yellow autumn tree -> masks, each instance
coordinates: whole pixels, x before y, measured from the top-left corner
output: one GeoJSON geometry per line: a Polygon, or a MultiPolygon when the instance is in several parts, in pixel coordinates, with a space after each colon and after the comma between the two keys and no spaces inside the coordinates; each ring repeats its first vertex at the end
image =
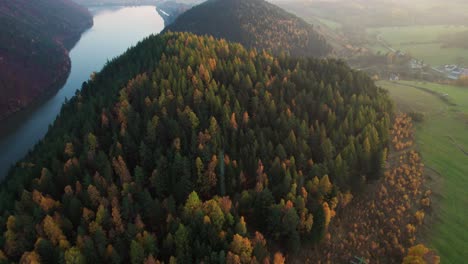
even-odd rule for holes
{"type": "Polygon", "coordinates": [[[66,143],[64,151],[65,154],[70,158],[74,156],[74,147],[72,143],[66,143]]]}
{"type": "Polygon", "coordinates": [[[77,247],[72,247],[66,251],[65,254],[65,263],[68,264],[82,264],[86,263],[84,255],[83,255],[77,247]]]}
{"type": "Polygon", "coordinates": [[[246,223],[243,216],[241,216],[239,221],[236,225],[236,232],[239,234],[244,235],[248,232],[247,231],[246,223]]]}
{"type": "Polygon", "coordinates": [[[325,194],[329,193],[332,189],[333,186],[332,185],[327,174],[320,179],[319,186],[319,190],[320,194],[324,195],[325,194]]]}
{"type": "Polygon", "coordinates": [[[325,228],[328,228],[328,226],[330,222],[332,216],[331,209],[329,207],[328,203],[326,202],[323,203],[323,208],[325,219],[325,228]]]}
{"type": "Polygon", "coordinates": [[[54,245],[59,245],[68,248],[68,242],[61,229],[59,226],[51,216],[48,215],[44,218],[43,223],[43,229],[45,233],[50,240],[54,245]]]}
{"type": "Polygon", "coordinates": [[[422,225],[424,220],[425,215],[424,212],[425,211],[419,210],[415,213],[415,217],[419,225],[422,225]]]}
{"type": "Polygon", "coordinates": [[[249,239],[241,236],[242,235],[236,234],[233,238],[230,248],[232,252],[240,257],[241,263],[250,263],[252,253],[253,249],[251,243],[249,239]]]}
{"type": "Polygon", "coordinates": [[[418,244],[418,245],[412,247],[408,249],[408,253],[407,255],[403,260],[403,264],[439,264],[440,262],[440,257],[433,251],[432,251],[422,244],[418,244]]]}

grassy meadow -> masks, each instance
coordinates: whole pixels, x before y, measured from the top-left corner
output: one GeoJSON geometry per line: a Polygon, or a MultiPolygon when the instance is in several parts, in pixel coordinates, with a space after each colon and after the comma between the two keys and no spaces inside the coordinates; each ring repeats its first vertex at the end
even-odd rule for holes
{"type": "Polygon", "coordinates": [[[403,81],[396,83],[382,81],[377,84],[387,89],[394,100],[398,109],[403,112],[419,112],[424,113],[425,117],[423,122],[415,124],[416,130],[416,143],[423,157],[428,177],[427,185],[433,190],[433,214],[425,221],[429,221],[428,225],[422,230],[424,242],[437,250],[441,257],[441,263],[464,263],[468,258],[468,210],[468,197],[466,193],[468,189],[468,154],[463,152],[468,152],[468,88],[463,88],[438,84],[403,81]],[[434,94],[424,90],[425,88],[439,94],[434,94]],[[424,88],[420,89],[411,86],[416,86],[424,88]],[[443,96],[449,100],[441,99],[443,96]]]}
{"type": "Polygon", "coordinates": [[[447,64],[453,64],[458,63],[462,58],[468,65],[468,49],[454,48],[442,48],[441,36],[454,34],[468,30],[468,26],[457,26],[436,25],[432,26],[416,26],[394,27],[388,27],[372,28],[366,29],[371,42],[370,48],[375,51],[386,51],[380,44],[375,41],[375,36],[379,35],[391,46],[395,49],[404,51],[409,53],[414,57],[421,59],[430,64],[436,66],[447,64]]]}
{"type": "Polygon", "coordinates": [[[313,17],[316,19],[320,22],[328,27],[333,30],[336,30],[341,28],[342,26],[340,23],[335,21],[319,17],[313,17]]]}

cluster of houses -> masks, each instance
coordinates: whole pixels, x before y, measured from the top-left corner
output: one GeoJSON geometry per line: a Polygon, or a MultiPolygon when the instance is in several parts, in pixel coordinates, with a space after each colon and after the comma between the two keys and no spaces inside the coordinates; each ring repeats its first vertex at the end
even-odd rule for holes
{"type": "MultiPolygon", "coordinates": [[[[437,67],[432,67],[432,69],[442,75],[451,80],[458,80],[464,77],[468,77],[468,69],[458,65],[445,65],[437,67]]],[[[423,61],[412,58],[405,64],[406,72],[401,72],[395,71],[397,72],[390,73],[389,78],[390,81],[399,81],[401,77],[401,74],[409,73],[422,72],[427,75],[431,73],[425,71],[429,65],[425,64],[423,61]]]]}
{"type": "Polygon", "coordinates": [[[435,70],[446,75],[448,79],[457,80],[461,78],[459,77],[468,76],[468,68],[464,68],[457,65],[446,65],[436,68],[432,68],[435,70]]]}
{"type": "Polygon", "coordinates": [[[409,67],[414,70],[421,69],[425,68],[427,65],[422,61],[412,58],[409,63],[409,67]]]}

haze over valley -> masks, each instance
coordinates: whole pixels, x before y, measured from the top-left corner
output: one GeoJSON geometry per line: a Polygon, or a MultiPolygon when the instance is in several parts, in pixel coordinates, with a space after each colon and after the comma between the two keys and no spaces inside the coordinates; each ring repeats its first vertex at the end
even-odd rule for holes
{"type": "Polygon", "coordinates": [[[468,8],[463,1],[419,0],[207,0],[17,0],[0,2],[0,225],[0,263],[406,263],[463,263],[468,257],[467,168],[468,142],[468,8]]]}

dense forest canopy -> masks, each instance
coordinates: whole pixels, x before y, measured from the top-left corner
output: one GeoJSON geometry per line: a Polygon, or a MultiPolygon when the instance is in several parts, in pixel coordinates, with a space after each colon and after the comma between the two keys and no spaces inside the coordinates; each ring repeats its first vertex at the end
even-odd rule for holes
{"type": "Polygon", "coordinates": [[[26,0],[0,1],[0,118],[21,108],[31,102],[34,98],[55,86],[65,78],[68,73],[70,66],[68,51],[79,38],[82,32],[92,25],[92,18],[88,11],[69,0],[38,0],[32,1],[26,0]]]}
{"type": "Polygon", "coordinates": [[[357,190],[367,181],[380,176],[387,151],[392,105],[386,93],[375,85],[364,73],[353,71],[341,61],[306,58],[296,59],[283,55],[275,57],[264,51],[248,50],[239,44],[186,33],[168,33],[148,38],[110,63],[67,102],[46,136],[27,157],[16,165],[1,186],[0,197],[1,224],[0,259],[31,261],[78,263],[154,263],[158,260],[181,263],[249,263],[269,259],[284,260],[283,254],[296,253],[301,244],[320,242],[338,205],[349,200],[349,190],[357,190]]]}
{"type": "Polygon", "coordinates": [[[262,0],[212,0],[201,4],[191,9],[183,14],[172,24],[167,27],[164,31],[191,32],[200,35],[208,34],[218,38],[224,38],[228,40],[238,42],[250,48],[265,49],[272,51],[275,55],[281,52],[287,52],[293,56],[311,56],[322,57],[327,55],[331,52],[331,48],[328,44],[323,36],[316,32],[312,25],[272,4],[262,0]]]}

